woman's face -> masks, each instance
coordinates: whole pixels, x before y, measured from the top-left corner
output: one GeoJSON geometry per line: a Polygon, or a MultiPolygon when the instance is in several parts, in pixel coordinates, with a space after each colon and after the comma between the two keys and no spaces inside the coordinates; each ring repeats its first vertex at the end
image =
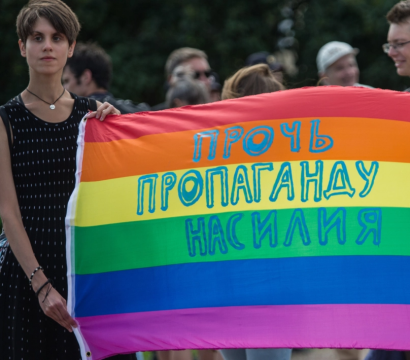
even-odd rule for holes
{"type": "Polygon", "coordinates": [[[52,74],[56,73],[64,68],[68,57],[72,56],[74,50],[75,42],[70,46],[65,35],[57,32],[47,19],[40,17],[33,26],[33,31],[31,35],[29,35],[25,44],[19,39],[19,45],[22,57],[26,57],[29,67],[37,73],[46,74],[52,74]]]}

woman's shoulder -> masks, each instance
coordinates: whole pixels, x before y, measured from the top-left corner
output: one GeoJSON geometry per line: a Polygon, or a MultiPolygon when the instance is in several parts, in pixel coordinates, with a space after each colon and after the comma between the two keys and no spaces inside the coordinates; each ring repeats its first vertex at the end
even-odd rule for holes
{"type": "Polygon", "coordinates": [[[20,95],[18,95],[10,99],[5,103],[2,105],[0,105],[6,108],[9,108],[15,106],[19,104],[21,104],[20,95]]]}
{"type": "Polygon", "coordinates": [[[4,127],[6,133],[9,146],[10,150],[12,146],[12,138],[11,125],[9,115],[9,111],[12,111],[16,104],[15,105],[16,100],[14,98],[10,100],[5,104],[1,106],[0,107],[0,116],[1,120],[0,121],[4,127]]]}
{"type": "MultiPolygon", "coordinates": [[[[8,118],[6,119],[7,121],[13,111],[17,111],[18,107],[19,107],[20,103],[18,96],[15,96],[4,104],[0,106],[0,117],[2,118],[6,117],[8,118]]],[[[3,121],[4,123],[4,118],[3,121]]]]}

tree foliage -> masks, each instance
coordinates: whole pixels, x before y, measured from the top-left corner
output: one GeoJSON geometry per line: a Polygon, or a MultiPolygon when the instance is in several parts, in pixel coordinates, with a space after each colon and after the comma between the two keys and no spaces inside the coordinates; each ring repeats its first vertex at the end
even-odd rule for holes
{"type": "Polygon", "coordinates": [[[360,50],[357,59],[361,73],[360,82],[376,87],[397,90],[401,91],[410,86],[410,79],[397,76],[393,61],[382,51],[382,44],[387,42],[388,23],[385,17],[387,12],[398,1],[372,0],[351,0],[327,1],[322,0],[318,1],[310,1],[307,6],[302,9],[303,13],[304,28],[296,29],[296,37],[299,43],[298,55],[300,72],[296,80],[307,85],[315,85],[317,80],[316,56],[318,51],[323,44],[333,40],[343,41],[348,43],[360,50]]]}
{"type": "MultiPolygon", "coordinates": [[[[164,66],[167,57],[172,50],[184,46],[196,47],[203,50],[208,54],[211,66],[220,74],[222,81],[244,65],[244,61],[249,54],[262,50],[272,52],[278,50],[278,41],[286,35],[297,39],[291,47],[298,55],[297,65],[300,71],[297,75],[288,79],[288,87],[317,84],[316,54],[324,43],[333,40],[345,41],[360,49],[358,60],[361,71],[361,82],[377,87],[401,90],[409,83],[408,79],[397,76],[392,62],[381,50],[381,46],[386,40],[388,26],[384,15],[396,1],[374,0],[339,0],[335,1],[317,0],[278,0],[273,2],[266,0],[207,1],[189,0],[67,0],[68,5],[76,12],[82,25],[79,41],[96,41],[112,56],[114,71],[114,77],[111,89],[115,96],[154,104],[162,101],[164,96],[164,66]],[[282,33],[279,26],[284,19],[292,20],[293,26],[287,35],[282,33]]],[[[3,47],[0,56],[2,67],[0,74],[0,104],[4,102],[27,87],[28,73],[25,61],[19,54],[15,29],[15,20],[20,8],[25,4],[27,0],[0,0],[0,31],[3,41],[3,47]]]]}

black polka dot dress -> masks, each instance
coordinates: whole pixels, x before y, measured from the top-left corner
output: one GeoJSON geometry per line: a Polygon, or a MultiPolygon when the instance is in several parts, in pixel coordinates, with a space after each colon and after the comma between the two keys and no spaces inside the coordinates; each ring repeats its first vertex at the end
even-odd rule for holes
{"type": "MultiPolygon", "coordinates": [[[[46,276],[54,281],[54,286],[63,297],[67,299],[67,277],[65,225],[66,207],[75,184],[76,154],[76,144],[79,123],[89,108],[88,99],[71,95],[75,100],[72,112],[66,121],[59,123],[48,123],[38,118],[25,108],[20,98],[15,98],[6,105],[13,132],[12,170],[23,223],[39,263],[44,269],[46,276]]],[[[24,360],[28,359],[43,360],[51,360],[63,359],[76,360],[81,359],[78,343],[73,333],[67,331],[53,320],[44,315],[22,269],[9,249],[0,276],[0,359],[24,360]]]]}

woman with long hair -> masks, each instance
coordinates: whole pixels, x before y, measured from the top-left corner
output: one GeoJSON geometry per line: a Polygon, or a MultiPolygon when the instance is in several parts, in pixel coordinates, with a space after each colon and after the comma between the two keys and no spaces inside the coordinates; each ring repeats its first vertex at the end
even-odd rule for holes
{"type": "Polygon", "coordinates": [[[276,92],[274,91],[284,90],[285,88],[276,78],[270,69],[267,64],[258,64],[251,66],[242,68],[239,70],[232,76],[225,81],[222,91],[222,100],[242,97],[244,96],[255,95],[263,93],[276,92]]]}
{"type": "MultiPolygon", "coordinates": [[[[252,66],[241,68],[235,74],[225,81],[222,91],[222,100],[237,98],[247,96],[273,92],[286,89],[275,77],[267,64],[258,64],[252,66]]],[[[292,349],[223,349],[221,352],[225,360],[290,360],[292,349]]]]}

